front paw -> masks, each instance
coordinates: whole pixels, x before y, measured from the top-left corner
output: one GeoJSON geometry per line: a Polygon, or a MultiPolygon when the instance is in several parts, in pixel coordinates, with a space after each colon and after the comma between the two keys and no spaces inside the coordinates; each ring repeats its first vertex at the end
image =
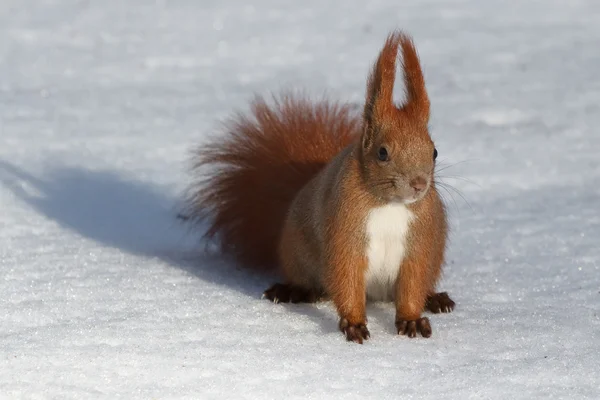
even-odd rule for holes
{"type": "Polygon", "coordinates": [[[427,338],[431,336],[432,332],[431,326],[427,317],[423,317],[415,320],[410,320],[398,319],[395,324],[399,335],[406,335],[411,338],[417,337],[416,336],[419,331],[423,337],[427,338]]]}
{"type": "Polygon", "coordinates": [[[363,340],[367,340],[370,336],[370,334],[365,324],[363,323],[354,324],[350,324],[347,319],[344,318],[340,320],[339,326],[340,330],[344,333],[348,341],[352,341],[359,344],[363,344],[363,340]]]}

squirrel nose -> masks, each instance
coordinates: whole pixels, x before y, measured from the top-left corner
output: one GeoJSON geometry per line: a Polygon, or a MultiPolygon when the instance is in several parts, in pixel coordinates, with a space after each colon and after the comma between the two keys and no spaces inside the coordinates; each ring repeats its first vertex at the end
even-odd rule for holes
{"type": "Polygon", "coordinates": [[[424,190],[427,186],[427,181],[422,177],[416,177],[410,181],[410,186],[418,193],[424,190]]]}

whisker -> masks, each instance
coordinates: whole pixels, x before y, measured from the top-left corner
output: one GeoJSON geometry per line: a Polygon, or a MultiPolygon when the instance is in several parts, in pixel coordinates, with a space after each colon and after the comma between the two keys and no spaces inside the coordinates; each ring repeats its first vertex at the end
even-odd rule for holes
{"type": "MultiPolygon", "coordinates": [[[[447,189],[443,183],[438,186],[449,194],[452,201],[454,204],[455,208],[459,215],[460,218],[460,210],[454,197],[451,192],[447,189]]],[[[446,200],[445,198],[444,200],[446,200]]]]}
{"type": "Polygon", "coordinates": [[[455,175],[437,175],[436,173],[435,177],[437,178],[444,179],[455,179],[459,180],[475,185],[480,188],[482,188],[482,186],[470,179],[463,177],[455,175]]]}
{"type": "Polygon", "coordinates": [[[443,182],[437,182],[440,183],[441,187],[446,187],[444,188],[450,189],[460,196],[462,198],[472,211],[474,211],[472,206],[471,205],[467,200],[460,190],[457,189],[451,185],[448,184],[443,182]]]}
{"type": "MultiPolygon", "coordinates": [[[[447,169],[464,163],[469,162],[480,161],[477,159],[469,159],[461,161],[442,167],[443,168],[436,168],[436,172],[439,172],[447,169]]],[[[441,161],[437,163],[439,164],[443,164],[444,161],[441,161]]]]}
{"type": "Polygon", "coordinates": [[[370,183],[371,186],[374,187],[392,187],[394,186],[394,182],[388,179],[380,179],[382,180],[375,181],[370,183]]]}

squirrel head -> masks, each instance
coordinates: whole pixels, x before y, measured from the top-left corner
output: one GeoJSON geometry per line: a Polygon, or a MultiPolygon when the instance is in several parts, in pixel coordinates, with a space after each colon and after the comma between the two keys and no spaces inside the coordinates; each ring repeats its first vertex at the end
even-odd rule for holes
{"type": "Polygon", "coordinates": [[[437,153],[428,130],[429,113],[430,105],[417,53],[411,38],[402,32],[394,32],[389,35],[368,79],[365,107],[363,114],[363,130],[361,138],[359,157],[364,181],[371,193],[385,202],[398,202],[410,204],[423,198],[431,186],[437,153]],[[402,51],[402,68],[406,94],[406,102],[401,106],[394,105],[393,93],[399,47],[402,51]]]}

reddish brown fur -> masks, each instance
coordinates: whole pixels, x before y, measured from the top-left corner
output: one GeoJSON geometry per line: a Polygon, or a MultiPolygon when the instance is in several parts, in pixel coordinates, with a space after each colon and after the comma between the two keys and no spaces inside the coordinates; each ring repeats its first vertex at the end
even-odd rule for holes
{"type": "MultiPolygon", "coordinates": [[[[388,37],[369,80],[365,110],[365,120],[367,124],[365,135],[368,139],[363,141],[363,146],[370,146],[374,140],[370,137],[378,134],[384,137],[384,142],[395,142],[405,149],[419,137],[424,138],[424,142],[430,141],[427,129],[430,105],[417,53],[412,40],[402,33],[394,33],[388,37]],[[393,103],[392,93],[395,79],[395,64],[398,46],[402,49],[404,78],[407,94],[406,104],[398,109],[393,103]],[[410,135],[396,135],[400,131],[410,131],[410,135]]],[[[435,295],[435,287],[440,276],[443,263],[446,243],[447,225],[444,206],[436,191],[431,175],[432,184],[425,198],[409,206],[416,215],[409,237],[409,249],[401,265],[396,287],[397,326],[405,321],[418,321],[429,296],[435,295]]],[[[420,158],[417,156],[413,162],[418,163],[420,158]]]]}
{"type": "Polygon", "coordinates": [[[358,173],[358,166],[354,162],[349,162],[346,168],[354,171],[356,175],[349,173],[340,188],[342,195],[333,197],[330,210],[327,210],[327,215],[333,216],[325,221],[325,253],[326,275],[324,281],[327,292],[331,297],[339,312],[341,320],[346,320],[351,325],[366,324],[366,293],[364,274],[368,266],[365,250],[365,239],[360,225],[369,209],[363,205],[364,199],[360,192],[354,189],[361,184],[356,177],[358,173]]]}
{"type": "Polygon", "coordinates": [[[396,70],[396,62],[398,51],[398,46],[399,34],[393,33],[388,37],[369,77],[367,85],[367,100],[365,106],[365,118],[368,122],[373,118],[379,118],[383,115],[390,112],[393,107],[393,93],[396,70]]]}
{"type": "Polygon", "coordinates": [[[404,35],[400,35],[399,41],[403,51],[404,78],[406,83],[407,93],[407,101],[404,110],[414,119],[425,123],[429,120],[430,104],[426,91],[424,78],[421,69],[417,53],[412,40],[404,35]]]}
{"type": "Polygon", "coordinates": [[[331,159],[359,135],[360,119],[352,113],[349,106],[325,101],[314,103],[305,98],[284,94],[273,99],[273,105],[269,105],[263,98],[258,97],[253,101],[250,116],[239,114],[224,125],[224,134],[197,148],[193,156],[195,174],[201,174],[202,179],[191,186],[186,215],[197,223],[211,217],[207,237],[219,236],[222,251],[236,257],[241,264],[260,270],[271,270],[277,267],[277,247],[284,218],[290,203],[299,190],[325,166],[331,159]]]}
{"type": "Polygon", "coordinates": [[[429,102],[417,54],[411,39],[402,33],[393,33],[388,38],[369,77],[362,121],[351,114],[348,107],[323,102],[316,104],[286,96],[270,107],[260,98],[253,103],[253,120],[240,115],[229,123],[225,138],[198,150],[196,167],[219,166],[217,173],[209,176],[191,197],[190,208],[193,219],[201,219],[207,211],[215,216],[207,235],[220,235],[223,250],[235,255],[243,265],[260,268],[278,265],[286,281],[264,292],[270,300],[293,299],[309,302],[323,293],[332,299],[340,316],[340,326],[347,338],[360,343],[370,335],[366,327],[366,273],[369,267],[366,221],[370,212],[383,205],[401,202],[414,214],[406,241],[406,250],[395,285],[396,325],[399,333],[414,337],[418,331],[427,338],[431,333],[430,321],[420,316],[427,305],[443,311],[455,306],[450,298],[434,293],[444,259],[447,229],[444,206],[435,188],[433,152],[434,146],[428,132],[429,102]],[[407,103],[398,108],[392,101],[398,48],[402,49],[404,78],[407,90],[407,103]],[[377,160],[381,147],[386,149],[392,162],[377,160]],[[420,186],[422,194],[415,192],[414,186],[420,186]]]}

